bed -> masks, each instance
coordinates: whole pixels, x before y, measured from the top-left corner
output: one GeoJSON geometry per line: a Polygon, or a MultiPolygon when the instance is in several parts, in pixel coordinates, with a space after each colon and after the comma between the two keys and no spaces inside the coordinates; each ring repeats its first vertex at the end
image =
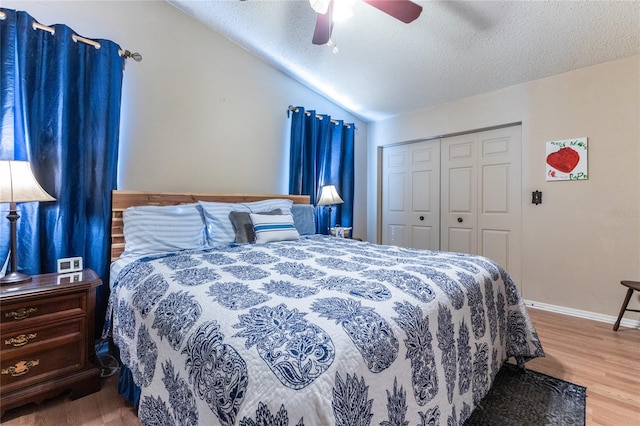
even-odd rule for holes
{"type": "Polygon", "coordinates": [[[503,267],[486,258],[465,254],[410,249],[313,234],[303,220],[297,221],[301,211],[312,210],[307,196],[162,194],[117,191],[113,192],[111,291],[105,333],[110,333],[123,365],[121,381],[133,380],[139,420],[145,425],[440,425],[462,425],[488,391],[499,368],[510,357],[523,367],[526,360],[545,355],[516,287],[503,267]],[[240,225],[222,242],[211,238],[228,232],[230,217],[248,217],[257,242],[227,241],[242,234],[240,225]],[[175,220],[179,215],[166,218],[152,216],[162,209],[187,209],[191,219],[175,220]],[[192,208],[199,212],[204,232],[196,236],[197,220],[192,208]],[[178,233],[184,242],[157,241],[156,233],[170,240],[178,233]],[[146,219],[147,209],[157,212],[146,219]]]}

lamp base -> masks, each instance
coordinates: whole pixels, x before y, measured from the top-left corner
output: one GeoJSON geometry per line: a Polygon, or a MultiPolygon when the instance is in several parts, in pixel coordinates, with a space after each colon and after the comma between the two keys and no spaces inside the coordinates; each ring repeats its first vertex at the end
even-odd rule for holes
{"type": "Polygon", "coordinates": [[[0,285],[16,284],[31,281],[32,277],[28,275],[15,271],[13,272],[8,272],[4,277],[0,277],[0,285]]]}

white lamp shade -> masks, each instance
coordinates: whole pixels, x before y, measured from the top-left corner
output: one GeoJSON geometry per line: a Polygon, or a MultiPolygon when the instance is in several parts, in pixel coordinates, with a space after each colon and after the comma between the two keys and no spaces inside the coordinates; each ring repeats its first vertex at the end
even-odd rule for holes
{"type": "Polygon", "coordinates": [[[46,192],[38,183],[33,174],[29,163],[25,161],[0,160],[0,202],[5,203],[42,201],[55,201],[55,199],[46,192]]]}
{"type": "Polygon", "coordinates": [[[318,206],[331,205],[345,203],[339,195],[334,185],[327,185],[322,187],[319,201],[317,203],[318,206]]]}

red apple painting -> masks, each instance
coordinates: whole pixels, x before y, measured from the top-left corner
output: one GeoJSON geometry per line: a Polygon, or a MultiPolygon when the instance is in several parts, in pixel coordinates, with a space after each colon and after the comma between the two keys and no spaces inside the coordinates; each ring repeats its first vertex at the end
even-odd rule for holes
{"type": "Polygon", "coordinates": [[[581,138],[547,142],[546,147],[546,181],[571,180],[584,180],[588,179],[587,166],[587,137],[581,138]]]}

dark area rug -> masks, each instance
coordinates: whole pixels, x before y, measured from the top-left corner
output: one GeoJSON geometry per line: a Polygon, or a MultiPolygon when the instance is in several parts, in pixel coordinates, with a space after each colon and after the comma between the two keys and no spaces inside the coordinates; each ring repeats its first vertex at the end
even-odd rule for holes
{"type": "Polygon", "coordinates": [[[586,388],[581,386],[529,370],[522,370],[514,365],[505,363],[499,371],[489,392],[464,425],[469,426],[489,425],[494,426],[511,426],[585,425],[586,388]]]}

